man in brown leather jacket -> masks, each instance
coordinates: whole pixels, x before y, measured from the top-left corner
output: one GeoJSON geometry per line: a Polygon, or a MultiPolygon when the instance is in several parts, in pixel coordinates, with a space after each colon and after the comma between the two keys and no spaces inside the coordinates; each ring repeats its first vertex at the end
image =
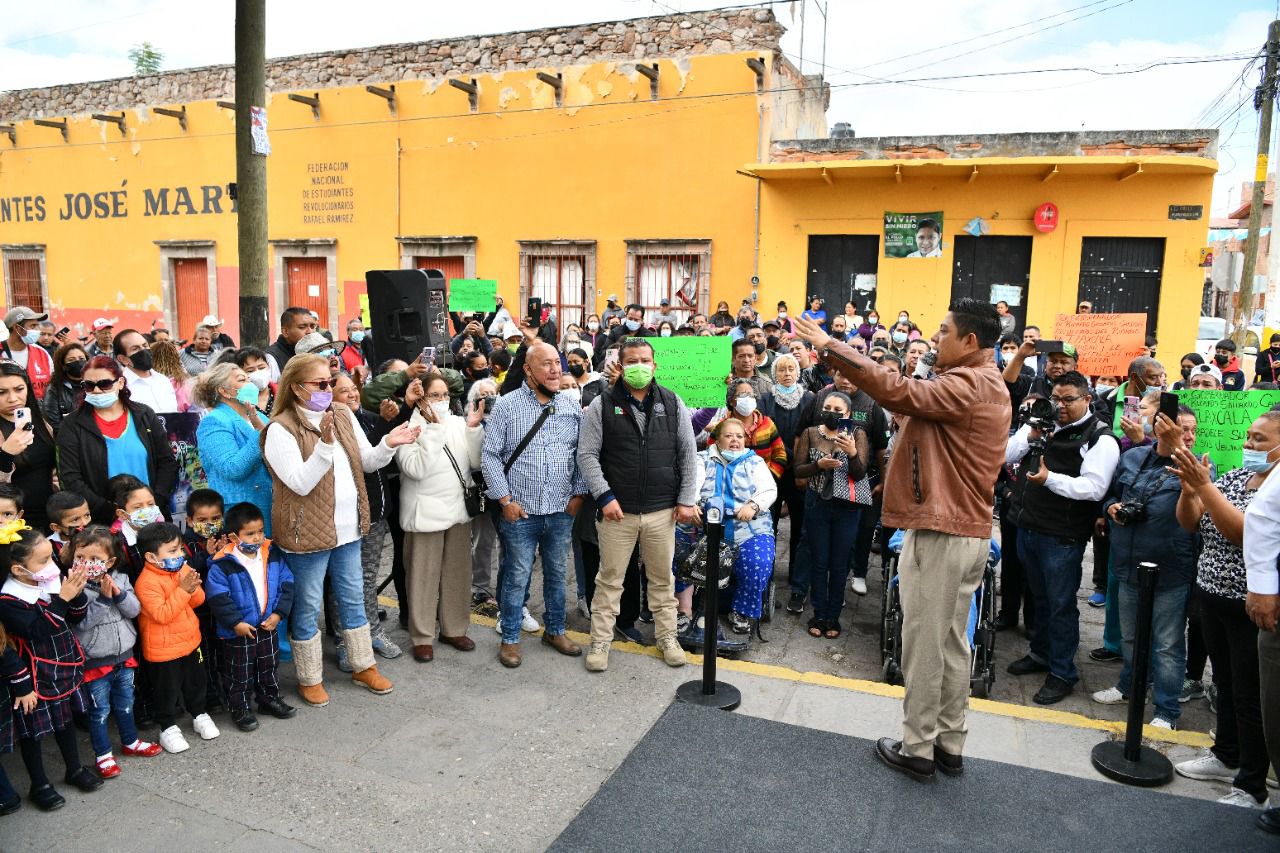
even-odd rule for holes
{"type": "Polygon", "coordinates": [[[936,379],[915,381],[827,336],[815,322],[795,319],[796,332],[813,343],[821,357],[889,411],[905,417],[889,461],[884,490],[883,525],[906,530],[899,565],[903,613],[904,722],[902,739],[881,738],[876,753],[889,766],[922,781],[933,779],[935,767],[950,775],[961,774],[970,666],[967,627],[969,603],[982,578],[991,539],[994,484],[1003,461],[1003,440],[1008,428],[1010,397],[996,365],[993,350],[1001,330],[995,307],[974,299],[953,301],[937,332],[936,379]]]}

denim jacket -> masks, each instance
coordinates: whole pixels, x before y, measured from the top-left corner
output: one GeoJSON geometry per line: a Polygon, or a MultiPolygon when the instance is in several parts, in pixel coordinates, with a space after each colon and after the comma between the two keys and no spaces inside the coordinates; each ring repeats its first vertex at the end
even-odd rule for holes
{"type": "Polygon", "coordinates": [[[1108,495],[1103,505],[1104,513],[1115,503],[1146,502],[1146,518],[1131,525],[1110,524],[1111,567],[1121,581],[1136,587],[1138,580],[1136,569],[1140,562],[1154,562],[1160,567],[1157,589],[1167,589],[1192,583],[1196,577],[1198,536],[1181,528],[1176,519],[1176,507],[1181,491],[1181,481],[1171,472],[1172,458],[1157,456],[1154,445],[1135,448],[1123,454],[1116,469],[1108,495]]]}

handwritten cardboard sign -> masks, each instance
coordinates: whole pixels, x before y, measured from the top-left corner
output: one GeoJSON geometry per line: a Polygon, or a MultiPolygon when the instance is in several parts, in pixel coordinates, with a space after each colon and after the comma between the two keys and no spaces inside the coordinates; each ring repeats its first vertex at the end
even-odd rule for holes
{"type": "Polygon", "coordinates": [[[725,381],[731,370],[731,341],[725,336],[680,336],[667,338],[653,337],[642,339],[653,346],[656,365],[655,379],[680,396],[689,408],[724,406],[726,391],[725,381]]]}
{"type": "Polygon", "coordinates": [[[1183,390],[1177,392],[1181,402],[1191,408],[1197,415],[1198,424],[1195,451],[1198,456],[1208,453],[1219,475],[1241,466],[1242,447],[1249,426],[1258,416],[1280,402],[1280,391],[1183,390]]]}
{"type": "Polygon", "coordinates": [[[1105,375],[1126,376],[1130,362],[1137,356],[1143,354],[1147,319],[1145,314],[1133,313],[1129,314],[1059,314],[1056,319],[1053,339],[1066,341],[1074,345],[1079,352],[1078,369],[1081,373],[1092,376],[1105,375]]]}
{"type": "Polygon", "coordinates": [[[448,299],[450,311],[463,313],[480,312],[491,312],[495,310],[497,289],[497,280],[467,279],[450,279],[448,299]]]}

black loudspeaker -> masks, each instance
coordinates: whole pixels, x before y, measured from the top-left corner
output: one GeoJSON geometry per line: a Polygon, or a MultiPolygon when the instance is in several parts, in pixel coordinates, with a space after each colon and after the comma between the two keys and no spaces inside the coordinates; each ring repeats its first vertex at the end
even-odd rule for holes
{"type": "Polygon", "coordinates": [[[436,346],[435,363],[440,366],[452,366],[446,299],[446,279],[441,271],[433,269],[409,269],[405,270],[373,270],[365,272],[374,351],[380,361],[395,358],[410,361],[419,357],[424,347],[436,346]]]}

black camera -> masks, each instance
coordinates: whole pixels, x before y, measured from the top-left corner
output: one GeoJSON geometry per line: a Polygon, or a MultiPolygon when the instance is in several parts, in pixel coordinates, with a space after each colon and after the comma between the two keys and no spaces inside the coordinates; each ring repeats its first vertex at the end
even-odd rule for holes
{"type": "Polygon", "coordinates": [[[1116,523],[1126,526],[1142,522],[1147,516],[1147,506],[1143,503],[1131,502],[1115,504],[1114,519],[1116,523]]]}
{"type": "Polygon", "coordinates": [[[1047,442],[1057,427],[1059,407],[1054,401],[1044,398],[1036,398],[1019,410],[1019,425],[1027,425],[1040,432],[1038,437],[1028,439],[1028,450],[1021,463],[1029,474],[1035,474],[1038,470],[1047,446],[1047,442]]]}

